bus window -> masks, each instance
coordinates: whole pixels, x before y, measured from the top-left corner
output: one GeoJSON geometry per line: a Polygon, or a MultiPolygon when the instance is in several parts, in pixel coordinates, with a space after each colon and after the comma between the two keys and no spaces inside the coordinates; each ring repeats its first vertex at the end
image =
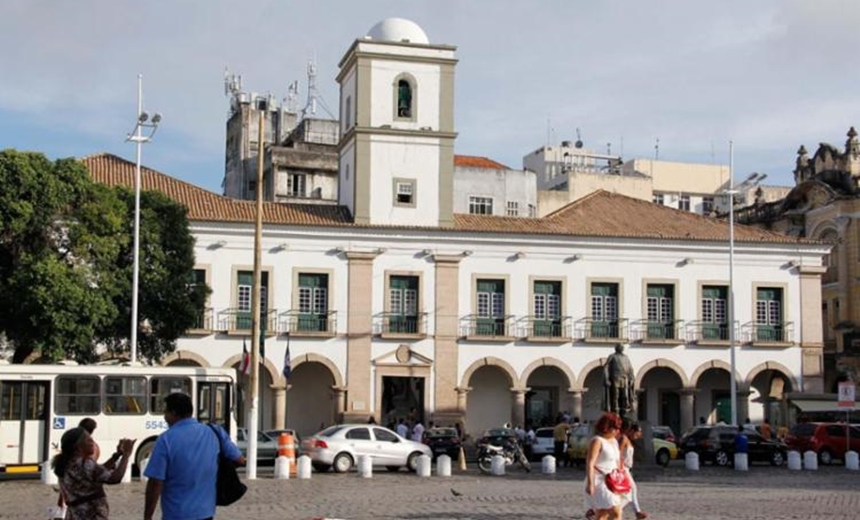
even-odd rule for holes
{"type": "Polygon", "coordinates": [[[118,414],[141,415],[146,412],[145,404],[146,400],[146,385],[144,376],[137,377],[107,377],[105,380],[105,403],[104,412],[107,414],[118,414]]]}
{"type": "Polygon", "coordinates": [[[189,378],[169,377],[153,377],[150,381],[150,409],[152,414],[159,414],[164,412],[164,398],[171,393],[181,392],[191,396],[191,382],[189,378]]]}
{"type": "Polygon", "coordinates": [[[56,390],[56,414],[83,415],[99,414],[101,408],[100,381],[99,377],[79,376],[58,376],[56,390]]]}
{"type": "Polygon", "coordinates": [[[39,384],[31,383],[28,388],[25,420],[38,420],[45,419],[46,384],[39,384]]]}
{"type": "Polygon", "coordinates": [[[21,420],[22,396],[22,383],[2,383],[2,398],[0,398],[0,420],[21,420]]]}
{"type": "Polygon", "coordinates": [[[220,425],[229,431],[230,426],[228,421],[230,400],[229,393],[229,385],[225,383],[199,382],[198,386],[197,417],[199,421],[220,425]]]}

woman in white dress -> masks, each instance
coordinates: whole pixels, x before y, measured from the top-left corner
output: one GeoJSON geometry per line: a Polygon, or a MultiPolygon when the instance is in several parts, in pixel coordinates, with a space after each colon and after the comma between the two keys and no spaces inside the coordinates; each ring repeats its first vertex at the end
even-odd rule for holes
{"type": "Polygon", "coordinates": [[[610,491],[606,485],[606,475],[616,469],[622,468],[619,445],[617,439],[622,422],[619,416],[613,413],[606,413],[598,421],[595,426],[595,435],[590,442],[586,458],[586,507],[594,513],[595,520],[621,520],[622,510],[629,500],[629,494],[621,494],[610,491]]]}

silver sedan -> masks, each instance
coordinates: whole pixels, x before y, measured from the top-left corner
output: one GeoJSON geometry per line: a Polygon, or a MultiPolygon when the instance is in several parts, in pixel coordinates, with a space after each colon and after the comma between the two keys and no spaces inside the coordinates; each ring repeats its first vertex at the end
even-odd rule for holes
{"type": "Polygon", "coordinates": [[[430,448],[424,444],[405,439],[388,429],[380,426],[364,424],[343,424],[329,427],[302,441],[302,452],[310,457],[316,471],[326,471],[332,466],[336,472],[343,473],[349,471],[358,461],[360,456],[369,455],[374,466],[384,466],[390,471],[398,471],[402,466],[412,471],[416,471],[418,457],[422,455],[433,456],[430,448]]]}

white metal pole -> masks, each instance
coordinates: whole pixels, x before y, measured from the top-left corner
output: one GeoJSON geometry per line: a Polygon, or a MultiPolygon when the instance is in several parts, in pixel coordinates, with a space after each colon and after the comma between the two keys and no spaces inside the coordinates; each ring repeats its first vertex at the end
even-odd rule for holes
{"type": "Polygon", "coordinates": [[[141,155],[143,139],[142,134],[142,126],[140,122],[140,116],[142,112],[142,74],[138,74],[138,103],[136,135],[134,139],[136,143],[135,201],[134,226],[133,267],[132,308],[130,346],[130,361],[133,365],[137,360],[138,305],[139,281],[140,230],[140,202],[141,180],[141,155]]]}
{"type": "Polygon", "coordinates": [[[736,366],[735,337],[735,301],[733,289],[734,253],[734,198],[735,194],[734,190],[733,169],[733,142],[729,141],[729,168],[730,184],[728,193],[730,206],[729,217],[729,317],[730,367],[731,420],[733,425],[738,425],[737,409],[736,366]]]}
{"type": "Polygon", "coordinates": [[[257,479],[257,442],[259,397],[260,345],[262,325],[261,320],[261,290],[262,286],[261,259],[262,218],[263,204],[263,176],[265,135],[264,128],[266,110],[259,110],[257,162],[256,204],[255,227],[254,254],[253,264],[254,268],[252,302],[252,337],[250,392],[250,405],[248,425],[248,443],[246,473],[247,479],[257,479]]]}

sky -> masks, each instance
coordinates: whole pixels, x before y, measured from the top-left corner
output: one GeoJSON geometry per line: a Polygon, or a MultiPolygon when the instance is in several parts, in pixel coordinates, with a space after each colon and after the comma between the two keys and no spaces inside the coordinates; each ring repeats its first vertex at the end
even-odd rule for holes
{"type": "Polygon", "coordinates": [[[135,147],[124,140],[137,118],[137,74],[144,75],[144,110],[163,113],[163,121],[154,139],[142,149],[144,165],[219,193],[224,173],[224,132],[229,103],[223,91],[224,67],[242,76],[244,90],[286,97],[288,84],[299,79],[301,101],[306,97],[306,63],[314,56],[318,67],[317,85],[327,106],[338,110],[337,64],[352,42],[385,17],[404,17],[421,25],[432,43],[457,45],[455,107],[456,153],[486,156],[513,167],[522,167],[522,157],[541,146],[576,139],[576,128],[588,148],[622,154],[625,159],[654,157],[657,138],[661,160],[728,164],[730,140],[734,143],[735,179],[755,171],[769,174],[767,185],[792,185],[796,150],[803,143],[812,154],[820,141],[843,147],[849,126],[860,124],[860,87],[856,30],[860,25],[860,2],[853,0],[722,0],[715,2],[680,0],[529,0],[320,0],[308,1],[146,0],[1,0],[0,11],[0,148],[40,151],[53,158],[110,152],[134,161],[135,147]]]}

